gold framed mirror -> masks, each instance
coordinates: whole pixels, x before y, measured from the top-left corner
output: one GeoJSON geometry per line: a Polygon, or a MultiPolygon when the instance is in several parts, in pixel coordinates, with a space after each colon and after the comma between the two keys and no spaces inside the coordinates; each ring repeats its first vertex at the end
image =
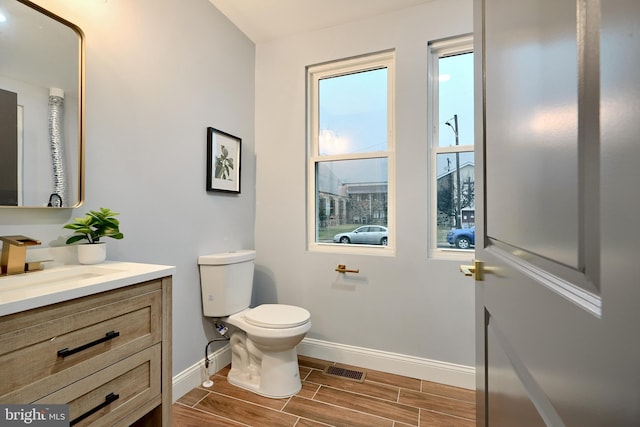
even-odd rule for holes
{"type": "Polygon", "coordinates": [[[79,27],[27,0],[0,0],[0,110],[0,207],[37,207],[72,208],[82,204],[84,197],[84,35],[79,27]]]}

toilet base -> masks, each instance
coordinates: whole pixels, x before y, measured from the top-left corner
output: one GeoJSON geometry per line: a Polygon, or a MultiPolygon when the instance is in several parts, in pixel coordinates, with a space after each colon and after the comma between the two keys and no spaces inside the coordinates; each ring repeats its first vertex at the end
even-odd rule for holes
{"type": "Polygon", "coordinates": [[[260,367],[258,371],[260,375],[245,368],[234,367],[233,361],[230,372],[227,377],[229,383],[266,397],[273,398],[288,398],[298,393],[302,387],[299,374],[299,370],[296,349],[294,348],[289,350],[277,352],[263,352],[260,367]]]}

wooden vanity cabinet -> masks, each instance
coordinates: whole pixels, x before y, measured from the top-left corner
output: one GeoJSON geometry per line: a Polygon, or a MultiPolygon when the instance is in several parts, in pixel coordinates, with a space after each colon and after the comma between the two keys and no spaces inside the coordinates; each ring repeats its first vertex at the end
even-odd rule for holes
{"type": "Polygon", "coordinates": [[[171,426],[171,277],[166,277],[0,317],[0,364],[2,371],[0,386],[0,402],[20,404],[69,404],[69,420],[75,420],[74,426],[127,426],[132,425],[171,426]]]}

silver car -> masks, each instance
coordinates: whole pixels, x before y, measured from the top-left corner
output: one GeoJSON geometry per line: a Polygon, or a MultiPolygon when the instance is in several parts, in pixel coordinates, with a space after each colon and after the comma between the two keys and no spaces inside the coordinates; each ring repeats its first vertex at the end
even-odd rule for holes
{"type": "Polygon", "coordinates": [[[347,244],[360,244],[383,245],[387,245],[388,241],[388,230],[386,227],[375,225],[368,225],[364,226],[361,226],[350,232],[336,234],[333,238],[333,242],[347,244]]]}

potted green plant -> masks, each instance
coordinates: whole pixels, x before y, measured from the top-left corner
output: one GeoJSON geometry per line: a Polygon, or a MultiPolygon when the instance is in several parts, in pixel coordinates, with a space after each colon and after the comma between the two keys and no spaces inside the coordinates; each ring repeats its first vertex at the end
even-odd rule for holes
{"type": "Polygon", "coordinates": [[[100,208],[100,210],[91,210],[83,217],[76,218],[73,222],[64,225],[64,228],[73,230],[75,234],[69,237],[66,241],[67,245],[84,240],[86,244],[78,245],[78,259],[81,264],[94,264],[102,262],[106,259],[106,243],[99,241],[103,237],[110,237],[116,239],[121,239],[125,236],[119,230],[119,220],[114,217],[120,214],[107,208],[100,208]]]}

